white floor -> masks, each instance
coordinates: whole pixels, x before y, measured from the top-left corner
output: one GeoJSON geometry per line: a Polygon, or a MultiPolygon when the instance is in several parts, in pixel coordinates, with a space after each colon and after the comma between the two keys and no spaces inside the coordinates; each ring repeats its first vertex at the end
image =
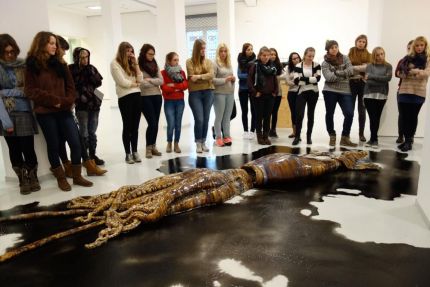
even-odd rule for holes
{"type": "MultiPolygon", "coordinates": [[[[142,116],[139,140],[139,151],[143,157],[143,162],[130,165],[125,163],[121,137],[121,119],[118,108],[110,107],[111,102],[105,101],[101,114],[98,136],[99,140],[98,153],[106,162],[106,168],[108,172],[105,176],[89,178],[94,182],[94,187],[86,188],[76,186],[69,192],[60,191],[53,176],[44,176],[41,181],[42,190],[25,196],[20,195],[16,180],[5,180],[5,170],[0,164],[0,210],[6,210],[18,205],[28,204],[36,201],[43,206],[61,202],[82,195],[91,195],[110,192],[124,185],[140,183],[154,177],[162,175],[157,169],[163,160],[180,156],[196,156],[189,107],[185,106],[188,111],[184,115],[185,126],[182,131],[182,136],[180,144],[182,151],[180,155],[173,153],[165,153],[166,136],[164,115],[161,116],[159,136],[157,141],[159,150],[163,152],[163,156],[150,159],[144,159],[145,132],[146,124],[142,116]]],[[[320,216],[314,220],[326,219],[338,222],[342,225],[338,232],[351,239],[362,242],[367,241],[390,243],[405,243],[419,247],[430,248],[430,232],[419,212],[415,204],[415,196],[403,196],[393,201],[372,203],[374,200],[357,197],[340,197],[335,200],[326,200],[320,203],[315,203],[319,210],[320,216]],[[361,226],[367,222],[373,222],[375,232],[364,231],[369,226],[361,226]],[[403,232],[397,223],[405,221],[408,232],[403,232]],[[360,221],[354,220],[354,214],[360,214],[360,221]],[[360,238],[359,233],[367,234],[365,238],[360,238]],[[376,232],[382,226],[384,226],[383,232],[376,232]],[[368,212],[363,212],[364,205],[368,212]],[[367,215],[369,220],[363,220],[367,215]],[[396,208],[402,212],[395,212],[396,208]],[[407,238],[401,234],[408,234],[407,238]]],[[[208,145],[212,150],[200,156],[214,157],[218,155],[249,153],[262,148],[255,141],[242,138],[242,126],[240,116],[240,106],[237,101],[238,115],[232,122],[232,131],[233,145],[229,147],[214,147],[210,132],[208,136],[208,145]]],[[[328,150],[328,137],[325,129],[324,116],[324,103],[320,100],[317,106],[312,149],[328,150]]],[[[290,146],[292,141],[287,136],[291,133],[291,129],[278,129],[279,138],[272,141],[276,145],[290,146]]],[[[413,151],[409,153],[408,160],[415,160],[419,161],[422,148],[422,139],[416,139],[413,151]]],[[[390,137],[380,138],[380,148],[396,150],[395,137],[390,137]]],[[[0,250],[12,245],[16,237],[12,236],[0,236],[0,250]]],[[[355,118],[351,135],[353,141],[358,142],[358,124],[355,118]]],[[[340,135],[342,120],[341,112],[337,109],[335,125],[340,135]]],[[[9,164],[9,159],[3,159],[0,152],[0,159],[9,164]]],[[[307,216],[306,210],[302,215],[307,216]]],[[[307,146],[303,142],[301,146],[307,146]]]]}

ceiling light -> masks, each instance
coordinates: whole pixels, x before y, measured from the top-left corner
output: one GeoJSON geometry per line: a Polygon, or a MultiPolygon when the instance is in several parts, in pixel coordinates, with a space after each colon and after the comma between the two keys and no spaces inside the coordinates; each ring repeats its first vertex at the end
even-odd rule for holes
{"type": "Polygon", "coordinates": [[[87,6],[87,9],[94,10],[101,10],[101,6],[87,6]]]}

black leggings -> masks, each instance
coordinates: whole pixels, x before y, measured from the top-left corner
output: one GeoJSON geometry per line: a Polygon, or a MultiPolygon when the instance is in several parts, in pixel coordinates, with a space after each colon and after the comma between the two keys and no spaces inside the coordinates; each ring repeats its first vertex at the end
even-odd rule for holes
{"type": "Polygon", "coordinates": [[[296,124],[296,101],[298,92],[295,92],[291,91],[289,92],[287,97],[289,105],[291,117],[291,121],[293,126],[297,125],[296,124]]]}
{"type": "Polygon", "coordinates": [[[305,108],[307,104],[307,136],[311,136],[313,128],[314,122],[314,115],[316,106],[318,99],[318,92],[310,90],[309,91],[305,91],[298,95],[296,99],[296,137],[300,137],[304,116],[305,108]]]}
{"type": "Polygon", "coordinates": [[[403,102],[399,103],[399,108],[401,120],[401,124],[402,130],[406,139],[411,139],[414,137],[416,130],[418,122],[418,115],[421,108],[423,104],[421,102],[420,104],[416,103],[401,103],[403,102]]]}
{"type": "Polygon", "coordinates": [[[361,80],[350,80],[350,87],[352,96],[356,97],[357,96],[358,119],[359,119],[359,131],[360,135],[363,134],[365,126],[366,118],[366,112],[364,103],[363,98],[365,82],[361,80]]]}
{"type": "Polygon", "coordinates": [[[371,137],[370,138],[371,141],[378,141],[378,132],[380,124],[380,119],[386,100],[380,100],[376,99],[364,98],[364,102],[367,112],[369,116],[370,126],[371,137]]]}
{"type": "Polygon", "coordinates": [[[281,103],[282,97],[283,96],[276,96],[274,100],[274,104],[271,116],[271,130],[276,131],[277,122],[278,118],[278,111],[281,103]]]}
{"type": "Polygon", "coordinates": [[[34,148],[34,136],[4,136],[9,149],[9,155],[10,161],[13,167],[21,167],[25,164],[31,168],[37,165],[37,157],[34,148]]]}
{"type": "Polygon", "coordinates": [[[239,97],[242,113],[242,122],[244,131],[247,132],[248,130],[248,101],[250,102],[251,114],[251,132],[254,132],[256,127],[255,123],[256,119],[254,103],[248,91],[239,91],[239,97]]]}
{"type": "Polygon", "coordinates": [[[137,152],[138,138],[138,132],[140,121],[141,116],[140,101],[140,92],[129,94],[118,99],[118,102],[123,124],[122,138],[124,147],[126,154],[130,154],[130,145],[132,152],[137,152]]]}
{"type": "Polygon", "coordinates": [[[256,132],[261,133],[263,129],[263,131],[264,135],[268,135],[270,128],[270,117],[273,109],[274,101],[275,100],[272,94],[262,94],[262,95],[253,99],[254,100],[256,117],[256,132]]]}
{"type": "Polygon", "coordinates": [[[144,116],[147,122],[148,126],[146,132],[146,146],[155,145],[158,133],[159,121],[162,103],[162,95],[153,95],[151,96],[141,96],[141,109],[144,116]]]}

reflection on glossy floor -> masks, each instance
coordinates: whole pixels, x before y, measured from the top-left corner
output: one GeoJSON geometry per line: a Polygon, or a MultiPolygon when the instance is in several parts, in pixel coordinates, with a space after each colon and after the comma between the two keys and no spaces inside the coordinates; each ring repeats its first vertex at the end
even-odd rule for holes
{"type": "MultiPolygon", "coordinates": [[[[380,138],[381,150],[370,152],[370,158],[384,167],[381,172],[366,172],[349,171],[332,174],[310,181],[298,181],[282,186],[272,186],[262,190],[252,190],[220,206],[205,208],[166,218],[158,223],[144,226],[97,249],[87,250],[82,246],[96,238],[96,230],[58,241],[0,265],[0,275],[6,286],[25,286],[30,282],[35,286],[214,286],[427,286],[429,279],[427,268],[430,264],[430,232],[415,205],[415,196],[420,165],[415,161],[420,155],[421,141],[417,138],[414,152],[408,155],[395,152],[394,138],[380,138]],[[68,266],[69,262],[74,262],[73,269],[68,266]]],[[[61,202],[77,196],[108,192],[126,184],[139,183],[156,176],[195,167],[222,169],[232,168],[268,153],[278,152],[305,153],[313,150],[326,151],[328,140],[321,123],[316,123],[313,147],[304,144],[292,150],[288,137],[290,130],[278,130],[280,138],[273,141],[273,146],[261,149],[254,141],[241,139],[241,122],[236,118],[233,122],[233,145],[229,147],[214,147],[203,157],[196,157],[191,139],[192,131],[189,125],[183,129],[182,154],[164,154],[161,158],[145,159],[141,164],[127,165],[124,161],[120,136],[120,117],[117,109],[104,108],[101,121],[109,124],[99,128],[100,153],[107,162],[108,173],[102,177],[91,177],[95,184],[92,188],[73,187],[72,192],[65,193],[58,190],[54,178],[48,178],[41,181],[42,191],[26,196],[20,196],[15,182],[0,182],[0,215],[19,212],[17,205],[29,204],[23,210],[57,209],[63,206],[61,202]]],[[[63,218],[0,225],[0,253],[21,240],[26,243],[68,228],[74,223],[63,218]]],[[[160,129],[159,148],[164,150],[165,132],[160,129]]],[[[140,135],[140,144],[144,147],[144,126],[140,135]]]]}

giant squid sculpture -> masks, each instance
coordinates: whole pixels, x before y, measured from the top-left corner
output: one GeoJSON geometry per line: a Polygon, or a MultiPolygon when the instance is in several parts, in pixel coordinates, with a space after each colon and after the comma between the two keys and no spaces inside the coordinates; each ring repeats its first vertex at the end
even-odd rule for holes
{"type": "Polygon", "coordinates": [[[61,211],[45,211],[0,218],[0,222],[15,220],[25,220],[44,217],[63,216],[76,216],[77,227],[61,232],[11,250],[0,256],[0,263],[8,260],[26,251],[34,249],[54,240],[94,228],[98,226],[103,226],[95,241],[84,246],[88,248],[94,248],[121,234],[136,228],[142,223],[157,221],[165,216],[187,211],[209,205],[219,204],[254,187],[260,187],[273,183],[279,183],[302,178],[319,176],[336,170],[342,167],[349,169],[379,169],[377,165],[363,160],[368,154],[364,151],[347,151],[337,156],[330,153],[317,153],[305,155],[295,155],[283,153],[270,154],[245,164],[241,168],[218,171],[203,168],[190,170],[154,178],[139,185],[128,185],[106,194],[84,197],[80,197],[70,200],[67,205],[67,210],[61,211]]]}

